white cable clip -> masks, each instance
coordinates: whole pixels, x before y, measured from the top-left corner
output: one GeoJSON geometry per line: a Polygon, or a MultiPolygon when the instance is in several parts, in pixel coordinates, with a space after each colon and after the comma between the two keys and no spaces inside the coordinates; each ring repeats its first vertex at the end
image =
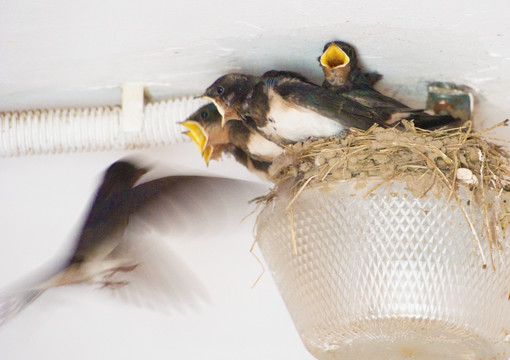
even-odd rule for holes
{"type": "Polygon", "coordinates": [[[142,129],[144,114],[144,109],[145,101],[150,99],[150,96],[142,84],[134,83],[126,83],[121,86],[122,90],[122,99],[120,123],[121,132],[140,132],[142,129]]]}

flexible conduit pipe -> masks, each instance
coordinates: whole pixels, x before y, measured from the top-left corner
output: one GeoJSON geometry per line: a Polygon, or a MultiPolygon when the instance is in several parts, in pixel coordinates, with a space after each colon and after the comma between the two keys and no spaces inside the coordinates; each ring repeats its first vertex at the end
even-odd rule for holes
{"type": "Polygon", "coordinates": [[[117,149],[132,149],[153,146],[162,146],[187,141],[187,137],[182,134],[184,128],[176,122],[182,121],[200,106],[204,104],[204,100],[188,97],[178,99],[147,104],[144,109],[141,131],[131,132],[122,131],[121,120],[121,106],[71,109],[38,110],[0,113],[0,157],[9,157],[27,155],[98,151],[117,149]]]}

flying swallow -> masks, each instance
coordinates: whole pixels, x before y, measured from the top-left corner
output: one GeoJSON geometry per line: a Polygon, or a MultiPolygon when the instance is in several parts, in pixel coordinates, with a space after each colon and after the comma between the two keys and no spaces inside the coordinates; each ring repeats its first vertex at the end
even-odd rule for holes
{"type": "Polygon", "coordinates": [[[166,300],[170,303],[183,300],[194,292],[188,288],[194,280],[189,271],[179,266],[182,262],[163,247],[148,240],[147,235],[153,230],[169,232],[174,238],[181,236],[198,236],[197,232],[217,232],[230,223],[229,215],[222,216],[225,211],[234,217],[239,210],[234,209],[243,199],[248,200],[261,193],[260,184],[230,179],[198,176],[175,176],[163,177],[134,186],[148,170],[127,161],[117,161],[107,169],[77,238],[73,252],[57,264],[48,269],[5,289],[0,292],[0,325],[10,319],[39,297],[44,291],[54,287],[83,283],[95,284],[112,289],[137,287],[127,296],[139,303],[146,298],[136,293],[141,290],[157,292],[151,297],[166,300]]]}
{"type": "Polygon", "coordinates": [[[318,59],[325,76],[323,87],[377,111],[381,114],[386,124],[391,125],[397,124],[404,119],[408,120],[413,119],[416,126],[425,129],[443,126],[458,121],[458,119],[450,115],[432,115],[427,113],[422,109],[413,109],[399,101],[383,94],[373,88],[374,80],[377,79],[377,73],[363,73],[359,65],[357,53],[354,47],[346,42],[339,41],[335,41],[326,44],[324,48],[323,53],[318,59]]]}
{"type": "Polygon", "coordinates": [[[200,150],[207,164],[210,159],[216,159],[222,152],[231,153],[232,147],[226,145],[232,145],[244,152],[250,160],[262,162],[271,162],[277,156],[284,152],[282,147],[267,139],[258,132],[255,127],[241,121],[229,121],[222,127],[222,116],[215,105],[212,103],[203,106],[193,113],[181,124],[189,130],[185,132],[193,140],[200,150]]]}

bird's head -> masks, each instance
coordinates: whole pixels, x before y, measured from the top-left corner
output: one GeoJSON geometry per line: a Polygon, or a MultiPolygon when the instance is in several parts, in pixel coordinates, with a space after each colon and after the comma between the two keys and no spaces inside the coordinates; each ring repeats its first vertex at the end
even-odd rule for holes
{"type": "Polygon", "coordinates": [[[241,112],[242,104],[246,97],[254,87],[257,81],[256,77],[250,75],[238,73],[231,73],[223,76],[219,78],[210,86],[206,90],[202,97],[209,99],[215,104],[218,111],[222,117],[221,125],[224,126],[228,121],[240,119],[242,116],[241,112]]]}
{"type": "Polygon", "coordinates": [[[106,171],[104,178],[105,180],[116,179],[116,181],[124,183],[128,186],[132,186],[145,174],[150,170],[146,167],[140,167],[136,165],[131,161],[123,160],[119,160],[112,164],[106,171]]]}
{"type": "Polygon", "coordinates": [[[318,59],[322,67],[332,70],[336,68],[342,68],[350,65],[352,69],[356,66],[357,60],[356,52],[353,46],[347,43],[340,41],[334,41],[328,43],[324,46],[323,53],[318,59]]]}
{"type": "Polygon", "coordinates": [[[211,103],[203,106],[193,113],[184,121],[180,124],[189,129],[183,133],[190,137],[199,149],[207,165],[211,159],[215,159],[221,156],[222,146],[229,143],[228,130],[221,125],[222,117],[215,105],[211,103]]]}

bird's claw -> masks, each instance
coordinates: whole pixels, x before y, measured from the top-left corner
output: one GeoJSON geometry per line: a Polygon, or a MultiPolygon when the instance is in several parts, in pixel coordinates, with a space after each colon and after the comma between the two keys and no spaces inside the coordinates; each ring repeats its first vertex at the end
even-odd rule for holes
{"type": "Polygon", "coordinates": [[[130,283],[127,281],[105,281],[102,286],[101,289],[109,288],[114,289],[122,287],[127,285],[130,283]]]}
{"type": "Polygon", "coordinates": [[[129,272],[134,270],[138,265],[139,264],[134,264],[136,265],[128,266],[122,266],[108,270],[107,271],[107,275],[104,276],[104,278],[108,279],[114,276],[116,273],[121,272],[129,272]]]}

